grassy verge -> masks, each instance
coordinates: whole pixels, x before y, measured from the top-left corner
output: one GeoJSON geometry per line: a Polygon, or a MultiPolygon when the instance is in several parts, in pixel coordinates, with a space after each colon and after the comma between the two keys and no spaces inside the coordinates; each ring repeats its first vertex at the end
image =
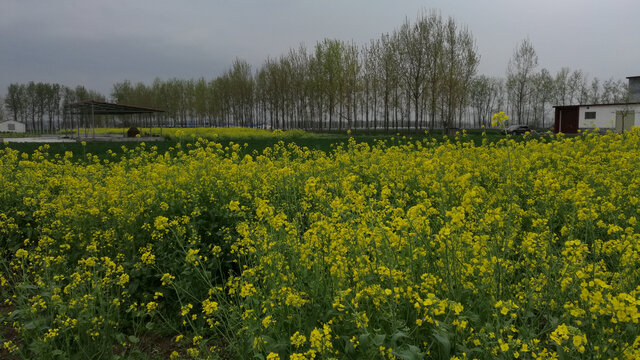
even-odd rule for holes
{"type": "MultiPolygon", "coordinates": [[[[417,135],[413,132],[388,133],[382,130],[376,131],[332,132],[314,133],[295,130],[289,131],[273,131],[254,129],[228,128],[197,128],[193,129],[163,129],[164,141],[155,141],[146,143],[147,149],[154,148],[157,153],[174,152],[178,143],[183,145],[196,143],[199,137],[227,146],[231,143],[240,145],[244,153],[248,154],[261,153],[264,149],[272,147],[281,141],[287,144],[293,144],[313,150],[319,150],[326,153],[332,151],[335,147],[346,144],[350,137],[358,143],[365,143],[373,145],[379,142],[385,142],[390,145],[402,144],[427,138],[438,143],[449,141],[470,141],[479,146],[484,142],[495,142],[505,137],[498,130],[472,130],[461,132],[457,135],[448,137],[442,135],[437,131],[433,134],[424,132],[417,135]]],[[[48,144],[47,152],[53,156],[57,155],[62,156],[67,152],[73,153],[76,157],[89,153],[101,158],[108,154],[114,153],[120,156],[124,151],[137,147],[138,143],[127,141],[91,141],[90,137],[85,142],[59,143],[52,143],[48,144]]],[[[42,147],[43,143],[0,143],[0,149],[9,148],[25,153],[32,153],[42,147]]],[[[108,134],[121,134],[123,129],[107,129],[108,134]]],[[[159,128],[153,128],[152,132],[155,136],[160,134],[159,128]]],[[[106,129],[98,129],[98,134],[103,134],[106,129]]],[[[525,137],[513,137],[518,141],[522,141],[525,137]]],[[[149,129],[142,129],[144,135],[148,134],[149,129]]]]}

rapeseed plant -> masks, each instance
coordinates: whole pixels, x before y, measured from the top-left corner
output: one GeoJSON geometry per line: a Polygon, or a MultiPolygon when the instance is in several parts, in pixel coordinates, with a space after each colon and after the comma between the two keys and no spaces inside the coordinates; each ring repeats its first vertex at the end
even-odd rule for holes
{"type": "Polygon", "coordinates": [[[46,147],[27,155],[8,148],[0,150],[0,233],[2,257],[0,288],[3,298],[2,326],[14,329],[16,339],[2,339],[4,350],[22,358],[80,357],[86,352],[105,358],[133,356],[145,335],[162,334],[176,339],[167,357],[308,359],[405,358],[469,359],[518,358],[607,358],[634,359],[640,354],[640,228],[638,223],[640,195],[640,133],[566,136],[516,141],[511,137],[477,146],[460,138],[439,143],[427,139],[396,144],[350,142],[327,154],[280,143],[259,153],[243,154],[243,147],[199,138],[177,145],[173,153],[161,154],[146,145],[124,150],[118,162],[88,154],[77,160],[72,154],[49,156],[46,147]]]}

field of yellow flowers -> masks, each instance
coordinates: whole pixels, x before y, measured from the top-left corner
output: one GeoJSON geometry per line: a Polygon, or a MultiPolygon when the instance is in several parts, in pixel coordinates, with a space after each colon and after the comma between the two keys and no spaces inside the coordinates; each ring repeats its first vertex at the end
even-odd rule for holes
{"type": "Polygon", "coordinates": [[[49,155],[45,145],[31,155],[6,148],[0,151],[1,324],[2,356],[47,359],[145,359],[150,358],[193,359],[512,359],[640,358],[640,132],[625,134],[540,137],[518,142],[510,138],[478,145],[462,137],[438,143],[427,138],[399,144],[350,142],[327,153],[283,143],[249,155],[239,146],[200,139],[163,154],[145,143],[119,154],[110,151],[103,156],[73,154],[49,155]],[[164,343],[164,351],[147,351],[149,343],[164,343]]]}
{"type": "MultiPolygon", "coordinates": [[[[162,136],[171,140],[184,140],[202,138],[222,140],[243,138],[249,140],[280,139],[313,138],[323,137],[323,135],[296,129],[292,129],[284,131],[277,129],[272,131],[264,129],[235,127],[196,127],[190,128],[168,127],[163,128],[157,127],[150,128],[146,127],[140,127],[141,136],[162,136]]],[[[79,129],[69,129],[60,131],[61,134],[78,134],[87,136],[98,135],[125,135],[128,128],[81,128],[79,129]]]]}

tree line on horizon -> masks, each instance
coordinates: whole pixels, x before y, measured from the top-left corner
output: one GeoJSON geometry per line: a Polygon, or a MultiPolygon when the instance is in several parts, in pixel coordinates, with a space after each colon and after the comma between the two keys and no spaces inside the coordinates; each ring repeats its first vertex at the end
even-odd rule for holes
{"type": "MultiPolygon", "coordinates": [[[[505,79],[476,74],[479,58],[474,39],[470,31],[450,17],[445,19],[436,11],[420,14],[413,23],[407,19],[400,27],[362,46],[340,40],[326,39],[309,49],[302,45],[277,58],[268,58],[255,72],[245,60],[236,59],[228,70],[214,79],[155,79],[152,84],[139,83],[133,84],[127,80],[114,84],[109,100],[118,103],[158,108],[167,111],[161,121],[167,126],[235,126],[324,131],[352,129],[426,130],[489,126],[493,112],[505,110],[515,122],[545,128],[551,123],[548,114],[552,105],[623,102],[628,90],[625,81],[590,79],[581,71],[562,68],[554,76],[546,69],[538,70],[538,58],[530,41],[526,39],[516,48],[508,66],[505,79]]],[[[5,114],[0,110],[0,117],[24,122],[29,130],[42,131],[60,129],[68,123],[62,110],[66,104],[88,99],[106,100],[105,96],[80,86],[73,89],[62,85],[31,82],[27,84],[10,84],[4,102],[5,114]]]]}
{"type": "Polygon", "coordinates": [[[63,109],[65,105],[89,99],[105,101],[105,96],[96,91],[86,89],[83,85],[72,88],[55,83],[36,83],[32,81],[26,84],[9,84],[7,94],[0,104],[4,103],[5,112],[0,105],[0,121],[7,120],[12,120],[24,123],[29,131],[52,132],[65,127],[63,109]]]}

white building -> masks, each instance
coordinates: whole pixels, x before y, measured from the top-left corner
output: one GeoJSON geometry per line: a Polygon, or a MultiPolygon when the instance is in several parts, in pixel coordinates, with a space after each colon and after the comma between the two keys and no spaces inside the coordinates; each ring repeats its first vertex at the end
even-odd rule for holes
{"type": "Polygon", "coordinates": [[[579,111],[579,120],[578,125],[580,129],[591,129],[595,128],[616,130],[617,132],[630,131],[633,126],[640,126],[640,104],[637,103],[633,104],[616,104],[588,105],[580,106],[579,111]]]}
{"type": "Polygon", "coordinates": [[[0,133],[5,132],[21,133],[25,133],[26,132],[26,128],[24,123],[12,120],[10,120],[6,121],[0,122],[0,133]]]}
{"type": "Polygon", "coordinates": [[[613,130],[619,132],[626,132],[631,130],[633,126],[640,127],[640,76],[628,77],[630,92],[629,102],[623,103],[555,106],[555,132],[572,133],[576,133],[580,130],[589,130],[597,128],[603,130],[613,130]]]}

